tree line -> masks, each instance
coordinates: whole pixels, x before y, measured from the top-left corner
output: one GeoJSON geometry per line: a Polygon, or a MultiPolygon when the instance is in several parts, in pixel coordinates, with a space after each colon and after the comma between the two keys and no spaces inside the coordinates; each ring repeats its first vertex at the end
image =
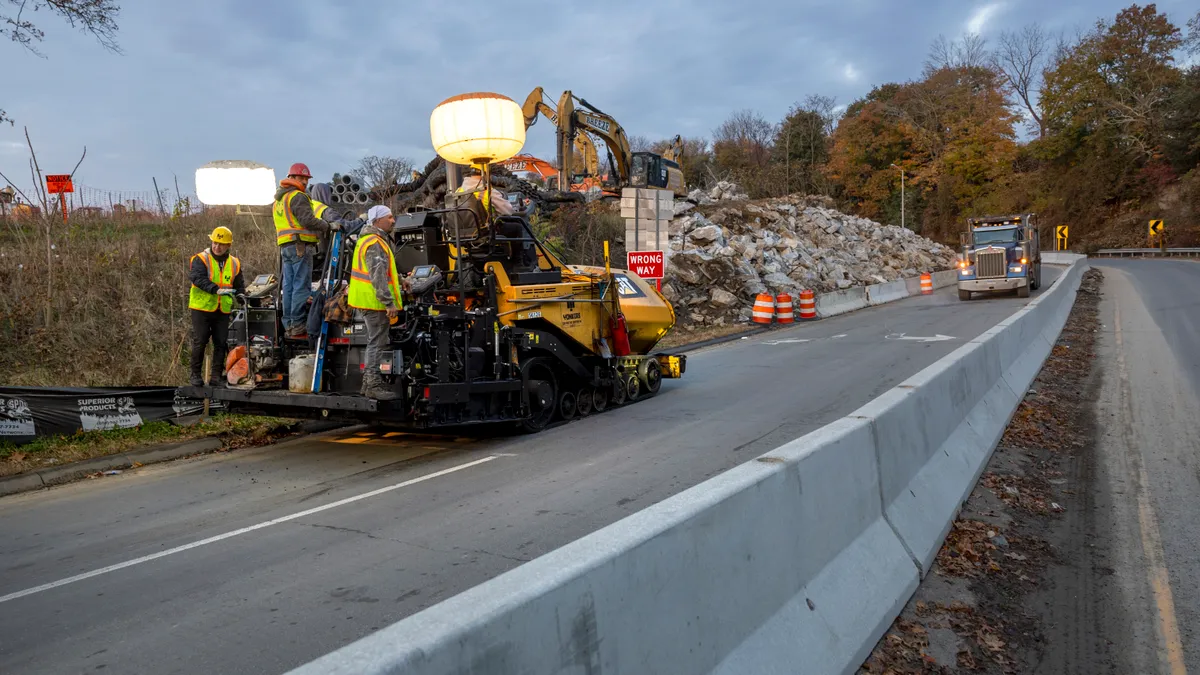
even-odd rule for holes
{"type": "MultiPolygon", "coordinates": [[[[901,171],[905,175],[904,204],[908,226],[931,238],[954,243],[967,216],[995,213],[1037,212],[1046,234],[1053,224],[1069,224],[1075,240],[1092,247],[1140,244],[1145,241],[1145,216],[1167,218],[1173,245],[1200,241],[1200,230],[1190,228],[1200,210],[1200,64],[1194,57],[1200,56],[1200,12],[1181,29],[1153,5],[1135,4],[1073,36],[1051,34],[1035,24],[1001,34],[993,47],[977,35],[933,42],[919,80],[881,84],[840,111],[829,97],[812,95],[792,107],[781,121],[774,124],[752,109],[733,112],[708,138],[686,138],[683,168],[689,186],[703,186],[722,179],[735,180],[755,198],[800,192],[830,195],[847,211],[893,224],[901,221],[901,171]]],[[[632,140],[637,149],[663,150],[668,141],[632,140]]]]}

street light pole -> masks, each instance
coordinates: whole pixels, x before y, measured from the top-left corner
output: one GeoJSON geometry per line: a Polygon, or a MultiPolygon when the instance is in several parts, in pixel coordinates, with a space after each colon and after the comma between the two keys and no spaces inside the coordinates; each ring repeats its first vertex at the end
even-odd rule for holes
{"type": "Polygon", "coordinates": [[[905,173],[903,169],[892,162],[891,166],[900,170],[902,193],[901,206],[902,228],[906,228],[905,221],[905,173]]]}

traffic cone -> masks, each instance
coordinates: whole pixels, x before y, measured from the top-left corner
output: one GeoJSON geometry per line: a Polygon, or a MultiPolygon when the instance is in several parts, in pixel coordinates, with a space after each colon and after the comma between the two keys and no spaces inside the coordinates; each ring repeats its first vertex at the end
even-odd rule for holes
{"type": "Polygon", "coordinates": [[[792,299],[793,298],[787,293],[776,296],[775,321],[780,324],[790,324],[794,322],[794,313],[792,299]]]}
{"type": "Polygon", "coordinates": [[[933,293],[933,289],[932,276],[928,273],[922,273],[920,277],[920,283],[921,293],[924,295],[928,295],[933,293]]]}
{"type": "Polygon", "coordinates": [[[815,307],[815,297],[812,290],[802,290],[799,299],[799,316],[801,320],[812,320],[817,318],[815,307]]]}
{"type": "Polygon", "coordinates": [[[752,313],[752,319],[754,323],[763,324],[770,324],[774,315],[774,303],[771,294],[761,293],[757,294],[752,313]]]}

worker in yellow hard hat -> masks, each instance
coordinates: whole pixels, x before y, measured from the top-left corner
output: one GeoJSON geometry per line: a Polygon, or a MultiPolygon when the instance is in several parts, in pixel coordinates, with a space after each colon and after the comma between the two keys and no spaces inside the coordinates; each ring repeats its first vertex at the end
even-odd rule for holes
{"type": "Polygon", "coordinates": [[[192,346],[190,366],[190,385],[204,386],[204,378],[202,374],[204,353],[211,338],[213,349],[209,385],[221,386],[228,336],[229,316],[234,306],[234,294],[245,294],[245,284],[239,259],[229,253],[234,239],[231,230],[224,226],[218,226],[211,232],[209,248],[191,257],[189,277],[191,282],[189,297],[192,332],[192,346]]]}

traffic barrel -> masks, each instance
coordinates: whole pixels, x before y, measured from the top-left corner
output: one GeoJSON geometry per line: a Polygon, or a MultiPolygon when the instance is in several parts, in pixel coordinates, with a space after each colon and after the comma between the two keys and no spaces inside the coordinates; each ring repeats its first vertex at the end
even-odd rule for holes
{"type": "Polygon", "coordinates": [[[812,290],[802,290],[799,299],[799,315],[801,320],[807,320],[816,319],[815,301],[815,297],[812,290]]]}
{"type": "Polygon", "coordinates": [[[792,296],[786,293],[776,296],[775,318],[777,323],[782,324],[789,324],[794,322],[794,313],[792,300],[792,296]]]}
{"type": "Polygon", "coordinates": [[[924,295],[928,295],[933,293],[932,275],[928,273],[922,273],[920,277],[920,283],[921,293],[924,295]]]}
{"type": "Polygon", "coordinates": [[[757,294],[752,313],[752,319],[754,323],[765,324],[770,324],[774,315],[774,302],[771,294],[762,293],[757,294]]]}

